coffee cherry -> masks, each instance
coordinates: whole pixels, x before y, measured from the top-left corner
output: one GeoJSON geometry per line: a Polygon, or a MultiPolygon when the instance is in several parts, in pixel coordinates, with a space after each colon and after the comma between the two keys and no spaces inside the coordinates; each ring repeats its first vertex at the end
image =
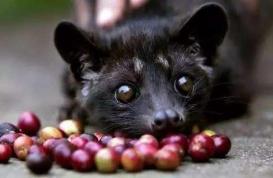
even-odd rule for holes
{"type": "Polygon", "coordinates": [[[25,136],[21,136],[17,138],[14,143],[13,148],[14,151],[18,159],[23,160],[25,160],[27,156],[28,150],[29,150],[33,143],[32,139],[30,138],[32,137],[25,136]]]}
{"type": "Polygon", "coordinates": [[[98,171],[104,173],[110,173],[114,172],[118,169],[119,165],[119,161],[118,157],[115,152],[110,148],[104,148],[97,152],[97,154],[95,156],[95,160],[96,166],[98,171]]]}
{"type": "Polygon", "coordinates": [[[108,142],[113,138],[111,135],[103,135],[100,139],[99,141],[103,146],[107,146],[108,142]]]}
{"type": "Polygon", "coordinates": [[[28,151],[28,154],[36,153],[41,154],[45,154],[46,153],[45,148],[41,145],[39,145],[35,144],[31,146],[28,151]]]}
{"type": "Polygon", "coordinates": [[[15,126],[13,124],[7,123],[4,123],[0,124],[0,137],[2,137],[2,135],[12,132],[17,133],[19,132],[19,129],[15,126]]]}
{"type": "Polygon", "coordinates": [[[32,136],[31,138],[33,142],[33,144],[41,144],[40,138],[37,136],[32,136]]]}
{"type": "Polygon", "coordinates": [[[13,133],[11,132],[6,134],[5,134],[1,137],[0,138],[0,143],[2,143],[9,144],[12,148],[12,156],[16,155],[15,154],[13,148],[14,141],[21,135],[17,133],[13,133]]]}
{"type": "Polygon", "coordinates": [[[115,152],[116,152],[119,157],[120,159],[122,154],[127,148],[127,146],[125,145],[118,145],[112,148],[115,152]]]}
{"type": "Polygon", "coordinates": [[[84,150],[88,152],[91,156],[95,156],[96,153],[103,148],[103,146],[97,142],[92,141],[88,142],[84,147],[84,150]]]}
{"type": "Polygon", "coordinates": [[[76,137],[74,138],[69,142],[71,143],[79,149],[85,148],[84,147],[87,143],[88,141],[85,139],[80,137],[76,137]]]}
{"type": "Polygon", "coordinates": [[[65,120],[61,122],[60,121],[59,128],[60,130],[64,132],[66,136],[69,136],[73,134],[81,134],[83,131],[84,130],[82,125],[80,121],[74,120],[65,120]]]}
{"type": "Polygon", "coordinates": [[[7,163],[12,155],[13,152],[11,146],[7,144],[3,143],[5,144],[0,144],[0,163],[7,163]]]}
{"type": "Polygon", "coordinates": [[[56,139],[49,139],[44,142],[43,143],[43,148],[44,148],[46,153],[50,155],[53,151],[53,148],[56,141],[56,139]]]}
{"type": "Polygon", "coordinates": [[[69,136],[68,136],[67,140],[70,142],[75,138],[80,136],[80,134],[73,134],[69,136]]]}
{"type": "Polygon", "coordinates": [[[61,143],[57,145],[54,149],[54,159],[56,163],[60,166],[64,168],[66,168],[68,169],[72,167],[71,163],[70,159],[71,161],[71,156],[75,149],[75,147],[74,147],[70,144],[65,143],[61,143]]]}
{"type": "Polygon", "coordinates": [[[6,143],[10,145],[13,145],[15,140],[20,136],[18,133],[9,133],[2,135],[0,138],[0,143],[6,143]]]}
{"type": "Polygon", "coordinates": [[[215,148],[214,143],[212,138],[206,135],[202,134],[197,134],[199,135],[194,136],[191,141],[189,146],[188,153],[194,162],[205,162],[209,160],[209,159],[214,153],[215,148]]]}
{"type": "Polygon", "coordinates": [[[79,149],[74,152],[73,153],[71,157],[71,163],[74,170],[81,172],[85,172],[91,170],[92,166],[94,165],[94,161],[93,158],[87,151],[79,149]]]}
{"type": "Polygon", "coordinates": [[[211,130],[204,130],[203,132],[202,130],[202,134],[204,134],[211,137],[217,134],[213,131],[211,130]]]}
{"type": "Polygon", "coordinates": [[[136,139],[126,139],[126,143],[127,147],[134,147],[134,145],[139,141],[136,139]]]}
{"type": "Polygon", "coordinates": [[[155,165],[157,169],[169,171],[171,170],[175,170],[180,164],[180,157],[178,153],[176,152],[165,149],[160,149],[155,155],[155,165]]]}
{"type": "Polygon", "coordinates": [[[53,164],[52,159],[51,161],[50,157],[43,153],[32,153],[28,155],[26,160],[26,164],[30,171],[36,174],[44,174],[48,173],[48,172],[51,168],[53,164]]]}
{"type": "Polygon", "coordinates": [[[127,148],[123,153],[121,157],[121,163],[124,169],[129,172],[137,172],[142,170],[143,168],[143,161],[140,155],[138,155],[136,151],[132,148],[127,148]]]}
{"type": "Polygon", "coordinates": [[[140,144],[145,143],[143,144],[148,144],[156,148],[156,150],[159,146],[159,144],[157,140],[154,136],[148,134],[144,134],[146,135],[141,136],[137,142],[137,143],[134,144],[140,144]]]}
{"type": "Polygon", "coordinates": [[[108,141],[107,146],[108,147],[112,148],[117,146],[124,145],[125,145],[125,139],[121,137],[114,137],[116,138],[112,138],[112,139],[108,141]]]}
{"type": "Polygon", "coordinates": [[[96,136],[92,134],[88,134],[84,133],[85,134],[81,134],[80,137],[88,141],[91,141],[98,142],[98,140],[96,136]]]}
{"type": "Polygon", "coordinates": [[[155,161],[155,156],[154,158],[156,151],[157,153],[157,149],[153,146],[149,144],[137,144],[139,145],[135,145],[134,147],[137,153],[140,155],[144,162],[144,164],[146,167],[150,167],[154,165],[155,161]]]}
{"type": "Polygon", "coordinates": [[[223,135],[216,135],[212,136],[212,138],[214,142],[215,148],[214,157],[222,158],[226,156],[230,150],[231,148],[231,142],[229,138],[227,136],[223,135]]]}
{"type": "Polygon", "coordinates": [[[41,125],[40,122],[39,118],[33,113],[31,112],[23,112],[19,117],[17,125],[19,129],[21,129],[23,133],[24,133],[31,136],[36,135],[39,130],[41,125]]]}
{"type": "Polygon", "coordinates": [[[185,135],[181,134],[171,134],[161,140],[160,145],[161,143],[161,147],[162,146],[169,144],[176,144],[180,145],[183,150],[186,151],[188,148],[188,139],[185,135]]]}
{"type": "Polygon", "coordinates": [[[118,158],[118,159],[120,163],[121,157],[123,153],[127,148],[127,146],[125,145],[120,145],[116,146],[112,148],[113,150],[116,154],[118,158]]]}
{"type": "Polygon", "coordinates": [[[60,141],[62,139],[49,139],[47,140],[43,143],[43,147],[46,153],[47,154],[51,156],[53,156],[53,153],[54,149],[60,141]]]}
{"type": "Polygon", "coordinates": [[[163,149],[175,152],[179,154],[181,159],[182,160],[185,155],[185,151],[182,149],[180,145],[176,144],[168,144],[164,146],[160,149],[163,149]]]}
{"type": "Polygon", "coordinates": [[[55,139],[59,139],[63,137],[63,136],[62,132],[58,129],[54,127],[47,127],[43,128],[39,133],[39,136],[42,142],[47,141],[45,140],[53,138],[55,139]]]}

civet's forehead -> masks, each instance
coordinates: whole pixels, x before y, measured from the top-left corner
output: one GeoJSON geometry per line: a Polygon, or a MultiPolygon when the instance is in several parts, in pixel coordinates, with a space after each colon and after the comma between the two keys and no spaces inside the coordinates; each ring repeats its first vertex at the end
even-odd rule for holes
{"type": "Polygon", "coordinates": [[[134,58],[133,59],[134,72],[136,73],[141,73],[145,64],[144,63],[142,60],[136,57],[134,58]]]}
{"type": "MultiPolygon", "coordinates": [[[[160,54],[156,56],[155,57],[155,58],[151,61],[155,64],[159,65],[164,69],[168,70],[170,67],[169,61],[167,59],[164,55],[160,54]]],[[[143,70],[145,66],[146,65],[147,65],[145,61],[137,57],[134,57],[132,60],[132,61],[134,68],[134,72],[137,73],[141,73],[143,70]]]]}
{"type": "Polygon", "coordinates": [[[169,62],[166,57],[161,54],[157,55],[157,56],[155,60],[155,64],[156,63],[160,65],[165,69],[169,69],[170,65],[169,62]]]}

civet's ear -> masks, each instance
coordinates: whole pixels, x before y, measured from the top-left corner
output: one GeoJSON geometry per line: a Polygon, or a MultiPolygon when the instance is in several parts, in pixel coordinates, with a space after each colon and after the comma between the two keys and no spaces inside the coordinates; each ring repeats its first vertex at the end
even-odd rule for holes
{"type": "Polygon", "coordinates": [[[181,26],[176,37],[179,40],[183,41],[185,38],[192,37],[198,41],[204,49],[205,48],[210,49],[217,48],[223,41],[228,29],[228,22],[226,13],[222,6],[215,3],[208,3],[195,10],[192,14],[181,26]]]}
{"type": "Polygon", "coordinates": [[[54,39],[55,45],[59,53],[64,60],[66,62],[71,65],[71,69],[74,74],[76,78],[80,80],[85,70],[91,70],[96,72],[101,68],[101,63],[99,55],[99,51],[94,42],[92,36],[91,36],[73,24],[69,22],[61,22],[57,27],[55,31],[54,39]]]}

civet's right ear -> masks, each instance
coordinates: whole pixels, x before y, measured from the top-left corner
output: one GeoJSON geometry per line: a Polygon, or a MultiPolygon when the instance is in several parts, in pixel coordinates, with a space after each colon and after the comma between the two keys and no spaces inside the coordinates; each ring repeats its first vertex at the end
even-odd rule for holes
{"type": "Polygon", "coordinates": [[[98,49],[93,41],[91,36],[73,24],[69,22],[61,22],[57,27],[55,31],[54,39],[55,45],[58,51],[61,56],[67,63],[71,65],[71,69],[74,74],[76,78],[80,80],[85,70],[91,70],[97,72],[100,68],[101,61],[100,60],[98,49]]]}

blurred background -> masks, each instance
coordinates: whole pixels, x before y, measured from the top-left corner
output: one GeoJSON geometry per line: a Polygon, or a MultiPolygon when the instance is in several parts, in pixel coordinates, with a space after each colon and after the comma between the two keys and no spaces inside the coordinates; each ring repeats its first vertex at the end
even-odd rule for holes
{"type": "MultiPolygon", "coordinates": [[[[60,90],[60,75],[62,72],[64,64],[54,47],[53,40],[53,33],[56,26],[61,20],[70,20],[74,17],[72,13],[73,3],[69,0],[60,0],[56,1],[44,0],[1,0],[0,3],[0,115],[0,121],[10,121],[15,123],[19,114],[23,111],[30,110],[36,112],[42,119],[44,125],[55,125],[58,108],[62,102],[62,98],[60,90]]],[[[273,53],[273,32],[267,38],[257,63],[255,79],[258,84],[257,89],[258,95],[253,104],[254,115],[258,117],[269,117],[268,121],[263,125],[267,126],[269,122],[273,124],[273,53]]],[[[240,129],[240,123],[238,127],[236,122],[234,127],[240,129]]],[[[251,133],[245,132],[246,135],[251,133]]],[[[250,122],[245,121],[245,124],[250,122]]]]}
{"type": "Polygon", "coordinates": [[[71,19],[71,10],[73,3],[69,0],[60,0],[56,1],[44,0],[1,0],[0,3],[0,112],[1,114],[0,121],[10,121],[16,123],[17,118],[19,113],[25,110],[30,110],[36,112],[43,120],[45,125],[49,125],[56,124],[57,111],[62,101],[60,89],[60,75],[64,66],[62,61],[54,48],[53,39],[53,33],[56,26],[61,20],[65,20],[71,19]]]}

